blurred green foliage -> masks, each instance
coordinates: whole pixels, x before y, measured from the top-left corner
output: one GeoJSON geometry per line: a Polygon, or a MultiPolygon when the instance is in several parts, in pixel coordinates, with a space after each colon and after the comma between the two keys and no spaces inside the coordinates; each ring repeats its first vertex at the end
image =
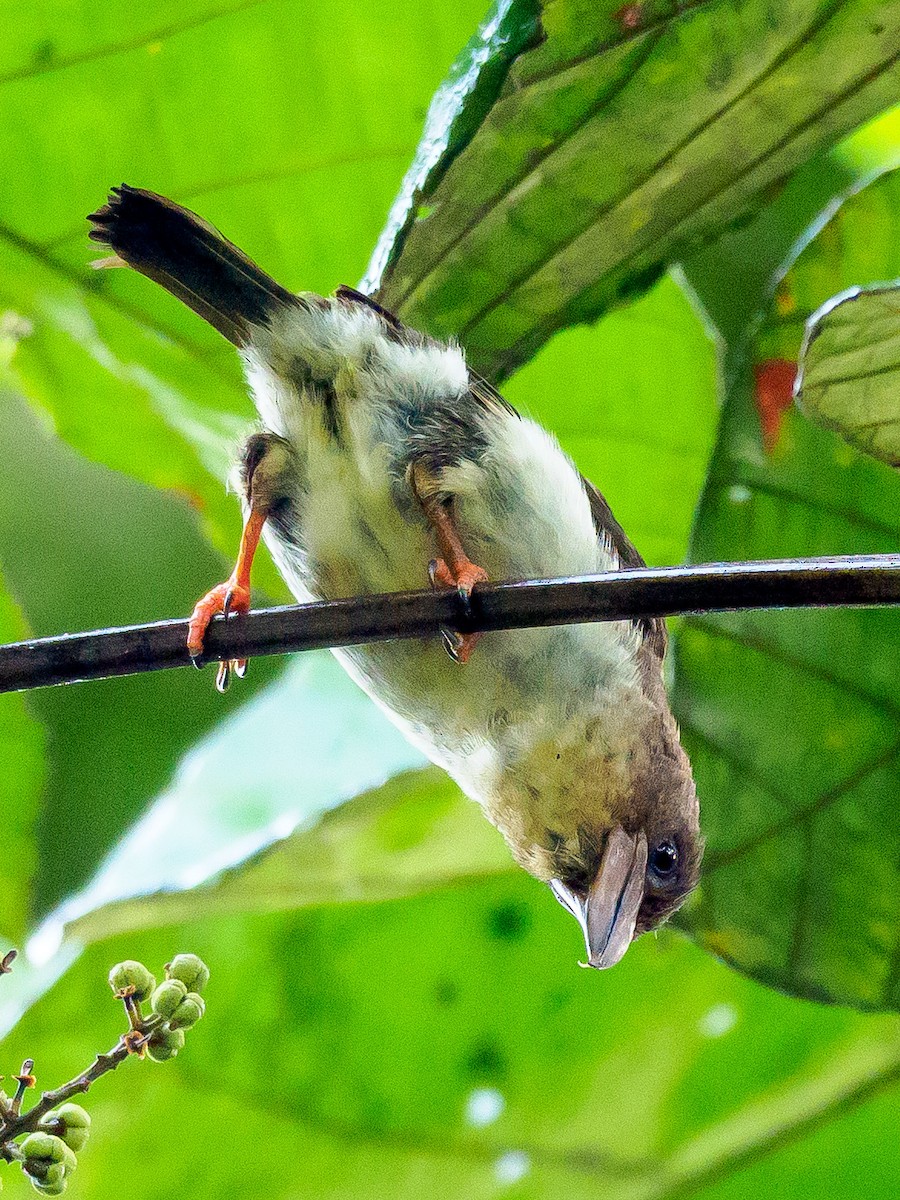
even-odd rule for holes
{"type": "MultiPolygon", "coordinates": [[[[639,1197],[797,1195],[894,1197],[899,1020],[785,997],[731,970],[672,930],[640,941],[612,973],[578,972],[579,931],[540,885],[514,869],[498,836],[445,778],[423,763],[325,655],[286,665],[260,661],[224,701],[190,670],[0,698],[0,936],[30,948],[0,985],[3,1072],[32,1055],[45,1087],[74,1075],[117,1037],[119,1016],[103,980],[117,958],[161,961],[174,943],[193,946],[214,969],[210,1011],[170,1068],[102,1081],[89,1097],[95,1132],[73,1182],[74,1195],[169,1194],[178,1179],[198,1197],[407,1196],[639,1197]]],[[[837,289],[892,273],[897,181],[872,184],[820,229],[841,198],[898,161],[895,116],[833,145],[896,92],[897,3],[642,5],[551,0],[540,7],[549,37],[538,46],[523,5],[500,4],[508,23],[477,36],[450,78],[476,95],[445,149],[422,146],[421,206],[394,245],[394,279],[424,268],[424,242],[477,207],[486,258],[449,255],[436,265],[448,298],[484,302],[490,262],[530,263],[535,236],[570,237],[565,221],[592,220],[577,274],[531,283],[504,311],[510,325],[480,324],[478,354],[506,370],[509,329],[534,356],[505,386],[510,400],[549,426],[603,491],[649,562],[894,549],[900,491],[895,476],[792,415],[767,453],[753,403],[752,366],[797,351],[803,316],[837,289]],[[498,165],[497,148],[575,172],[518,192],[498,165]],[[640,297],[592,325],[551,331],[626,294],[640,297]],[[660,272],[702,234],[711,241],[669,275],[660,272]]],[[[125,272],[91,273],[83,219],[122,178],[195,206],[289,286],[327,291],[362,274],[411,159],[434,91],[483,15],[482,0],[297,4],[294,0],[156,0],[146,6],[6,8],[0,56],[0,298],[4,420],[0,429],[0,631],[5,639],[175,615],[222,574],[240,525],[221,478],[251,412],[231,348],[152,285],[125,272]]],[[[899,1006],[896,766],[900,727],[892,686],[899,639],[891,613],[748,614],[680,624],[673,693],[697,766],[710,858],[701,896],[682,921],[699,942],[785,989],[879,1008],[899,1006]]],[[[455,333],[465,321],[437,299],[421,318],[455,333]]],[[[285,597],[273,568],[263,563],[263,594],[285,597]]]]}

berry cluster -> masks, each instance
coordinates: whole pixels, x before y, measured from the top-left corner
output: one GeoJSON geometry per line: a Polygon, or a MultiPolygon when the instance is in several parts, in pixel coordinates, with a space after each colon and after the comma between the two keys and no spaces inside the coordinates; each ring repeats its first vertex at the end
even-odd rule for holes
{"type": "MultiPolygon", "coordinates": [[[[130,1026],[113,1051],[98,1056],[93,1066],[55,1092],[45,1092],[37,1105],[23,1113],[21,1107],[26,1090],[35,1086],[32,1060],[25,1060],[13,1098],[0,1089],[0,1161],[18,1162],[38,1193],[60,1196],[77,1164],[76,1156],[88,1142],[91,1120],[87,1111],[68,1100],[75,1093],[87,1091],[92,1082],[131,1056],[147,1057],[160,1063],[174,1057],[184,1047],[185,1031],[195,1025],[206,1009],[201,994],[209,979],[209,970],[198,956],[191,954],[179,954],[165,968],[165,979],[158,985],[155,977],[142,963],[132,960],[119,963],[109,972],[109,982],[117,999],[123,1001],[130,1026]],[[148,1013],[142,1007],[149,1002],[148,1013]]],[[[1,965],[8,971],[9,954],[1,965]]]]}
{"type": "Polygon", "coordinates": [[[209,979],[209,969],[195,954],[179,954],[165,967],[165,978],[158,986],[155,977],[142,963],[130,960],[118,964],[110,970],[109,981],[115,995],[126,1002],[134,1031],[140,1034],[138,1041],[153,1061],[162,1062],[174,1057],[185,1044],[185,1030],[193,1026],[205,1013],[205,1004],[201,994],[209,979]],[[151,1014],[144,1017],[140,1006],[149,999],[151,1014]]]}
{"type": "Polygon", "coordinates": [[[29,1134],[20,1146],[23,1157],[22,1168],[38,1192],[47,1195],[59,1195],[65,1190],[69,1176],[77,1164],[76,1153],[84,1147],[89,1136],[91,1119],[88,1113],[77,1104],[67,1103],[49,1112],[42,1120],[38,1130],[29,1134]]]}

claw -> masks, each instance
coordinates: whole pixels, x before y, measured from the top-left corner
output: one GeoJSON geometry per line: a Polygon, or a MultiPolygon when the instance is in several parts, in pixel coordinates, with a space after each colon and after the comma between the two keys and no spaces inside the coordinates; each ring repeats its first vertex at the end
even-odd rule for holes
{"type": "MultiPolygon", "coordinates": [[[[472,590],[477,583],[489,581],[487,572],[466,559],[454,574],[443,559],[436,559],[429,563],[428,572],[432,587],[440,587],[455,588],[465,617],[469,619],[472,615],[471,596],[472,590]]],[[[462,665],[466,664],[481,634],[475,633],[463,633],[445,628],[441,632],[445,648],[452,659],[462,665]]]]}
{"type": "Polygon", "coordinates": [[[477,633],[471,633],[465,634],[458,631],[442,628],[441,633],[445,650],[454,662],[464,666],[468,661],[475,645],[481,635],[477,633]]]}
{"type": "MultiPolygon", "coordinates": [[[[226,619],[238,614],[247,614],[250,610],[250,573],[254,554],[258,545],[267,513],[265,507],[252,507],[242,532],[241,544],[235,569],[229,579],[210,590],[195,606],[189,622],[187,649],[195,667],[202,668],[203,643],[210,622],[217,613],[222,613],[226,619]]],[[[223,693],[228,689],[232,673],[241,679],[246,674],[247,662],[244,658],[222,661],[217,669],[216,688],[223,693]]]]}
{"type": "MultiPolygon", "coordinates": [[[[249,588],[232,581],[227,581],[210,590],[196,605],[189,622],[188,651],[195,667],[202,668],[203,642],[210,623],[217,613],[222,613],[227,619],[250,611],[250,595],[249,588]]],[[[241,679],[246,672],[246,660],[236,660],[221,661],[217,669],[216,688],[221,694],[229,688],[232,672],[241,679]]]]}
{"type": "Polygon", "coordinates": [[[231,666],[231,660],[222,660],[218,665],[216,677],[216,689],[221,694],[226,693],[230,686],[231,666]]]}
{"type": "Polygon", "coordinates": [[[463,647],[464,635],[458,631],[447,628],[441,628],[441,634],[444,647],[450,657],[457,663],[461,662],[461,655],[463,652],[463,647]]]}

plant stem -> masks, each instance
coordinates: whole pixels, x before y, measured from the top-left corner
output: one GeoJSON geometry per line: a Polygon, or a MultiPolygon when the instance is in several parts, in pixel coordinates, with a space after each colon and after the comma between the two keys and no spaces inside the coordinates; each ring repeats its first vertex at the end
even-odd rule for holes
{"type": "Polygon", "coordinates": [[[88,1068],[75,1078],[55,1090],[43,1092],[40,1100],[25,1113],[0,1124],[0,1145],[5,1145],[24,1133],[34,1131],[41,1118],[51,1110],[77,1094],[87,1092],[92,1084],[105,1074],[115,1069],[134,1052],[122,1039],[113,1049],[104,1054],[99,1054],[88,1068]]]}
{"type": "MultiPolygon", "coordinates": [[[[270,609],[227,620],[214,619],[206,637],[206,661],[437,635],[446,626],[465,633],[597,621],[609,621],[726,610],[847,606],[887,606],[900,604],[900,554],[711,564],[698,566],[616,571],[582,578],[478,585],[472,597],[468,616],[454,590],[394,593],[270,609]]],[[[0,647],[0,692],[17,690],[189,665],[186,620],[171,621],[35,640],[0,647]]]]}

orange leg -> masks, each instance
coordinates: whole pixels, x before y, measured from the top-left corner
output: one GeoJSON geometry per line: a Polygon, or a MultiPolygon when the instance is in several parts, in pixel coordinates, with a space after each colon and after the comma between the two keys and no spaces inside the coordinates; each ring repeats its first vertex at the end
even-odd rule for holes
{"type": "MultiPolygon", "coordinates": [[[[247,614],[250,609],[250,579],[252,564],[266,518],[266,513],[260,509],[252,509],[243,530],[237,562],[229,579],[213,588],[197,602],[190,618],[187,643],[188,652],[197,666],[203,653],[204,636],[212,619],[218,612],[228,616],[232,614],[247,614]]],[[[228,687],[232,669],[239,678],[246,674],[247,660],[224,660],[219,665],[216,682],[218,690],[224,692],[228,687]]]]}
{"type": "MultiPolygon", "coordinates": [[[[413,489],[434,532],[442,557],[431,562],[429,566],[429,575],[433,586],[455,587],[467,611],[472,590],[476,584],[488,581],[489,577],[485,570],[470,561],[464,549],[453,518],[452,503],[433,491],[429,494],[421,484],[427,486],[427,478],[422,471],[414,466],[410,474],[413,489]]],[[[442,630],[444,641],[449,654],[459,663],[466,664],[481,634],[475,633],[464,634],[454,630],[442,630]]]]}

